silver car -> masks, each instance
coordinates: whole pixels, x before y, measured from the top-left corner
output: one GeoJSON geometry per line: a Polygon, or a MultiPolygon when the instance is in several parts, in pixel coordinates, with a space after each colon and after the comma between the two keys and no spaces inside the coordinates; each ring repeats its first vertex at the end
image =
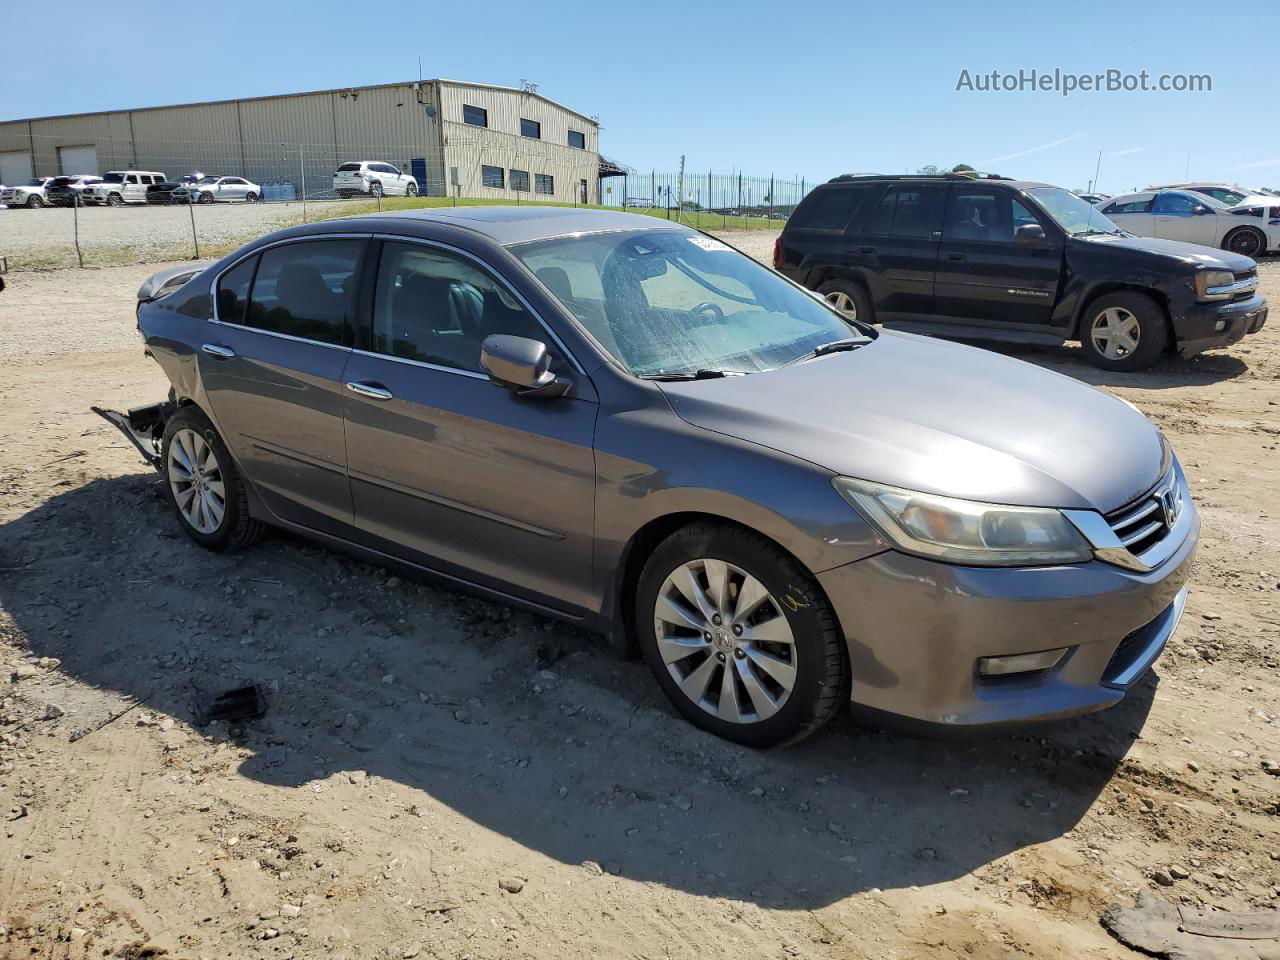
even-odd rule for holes
{"type": "Polygon", "coordinates": [[[713,237],[645,216],[551,208],[469,207],[329,221],[288,229],[255,241],[204,270],[174,267],[139,291],[139,330],[173,387],[168,401],[108,416],[160,470],[176,521],[195,542],[214,551],[242,548],[279,526],[607,633],[622,649],[640,652],[676,708],[696,725],[746,745],[794,741],[820,728],[846,703],[937,724],[979,726],[1074,715],[1118,703],[1159,656],[1180,618],[1200,524],[1180,466],[1160,431],[1130,404],[1059,375],[984,350],[863,326],[713,237]]]}
{"type": "Polygon", "coordinates": [[[256,202],[262,197],[262,190],[260,185],[237,176],[204,176],[196,181],[179,187],[172,192],[172,201],[177,203],[256,202]]]}

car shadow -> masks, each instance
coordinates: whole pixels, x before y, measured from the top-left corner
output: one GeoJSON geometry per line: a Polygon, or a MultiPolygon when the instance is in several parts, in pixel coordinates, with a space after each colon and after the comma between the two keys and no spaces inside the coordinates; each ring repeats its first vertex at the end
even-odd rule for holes
{"type": "Polygon", "coordinates": [[[970,341],[971,345],[995,351],[1007,356],[1033,363],[1095,386],[1147,389],[1161,389],[1210,385],[1233,379],[1247,373],[1250,369],[1246,360],[1235,354],[1220,352],[1207,352],[1188,358],[1170,355],[1165,357],[1150,369],[1131,372],[1114,372],[1101,370],[1084,361],[1081,349],[1075,344],[1058,347],[1051,347],[970,341]]]}
{"type": "Polygon", "coordinates": [[[1146,721],[1156,680],[1148,679],[1113,711],[998,736],[926,739],[860,727],[843,715],[827,731],[793,748],[754,752],[701,733],[674,714],[641,663],[617,660],[583,631],[279,535],[240,555],[210,554],[186,540],[165,505],[155,474],[98,479],[59,495],[0,527],[0,599],[34,656],[59,658],[59,669],[102,699],[58,720],[62,733],[105,717],[120,698],[147,698],[146,708],[195,726],[198,694],[257,682],[268,692],[267,714],[236,727],[198,727],[205,737],[233,739],[253,752],[238,769],[242,776],[290,790],[349,789],[349,770],[396,784],[406,806],[432,807],[423,795],[529,849],[568,864],[596,861],[610,872],[699,895],[746,900],[787,910],[821,907],[859,891],[931,884],[964,876],[1013,851],[1060,837],[1076,825],[1109,781],[1146,721]],[[546,670],[534,663],[548,637],[563,655],[546,670]]]}

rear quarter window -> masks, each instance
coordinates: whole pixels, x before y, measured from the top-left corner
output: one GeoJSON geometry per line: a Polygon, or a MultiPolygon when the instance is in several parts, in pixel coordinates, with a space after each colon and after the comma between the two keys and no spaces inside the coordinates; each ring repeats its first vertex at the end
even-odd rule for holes
{"type": "Polygon", "coordinates": [[[850,220],[857,204],[865,195],[867,188],[835,187],[815,189],[802,202],[789,219],[789,225],[796,228],[839,231],[843,231],[850,220]]]}

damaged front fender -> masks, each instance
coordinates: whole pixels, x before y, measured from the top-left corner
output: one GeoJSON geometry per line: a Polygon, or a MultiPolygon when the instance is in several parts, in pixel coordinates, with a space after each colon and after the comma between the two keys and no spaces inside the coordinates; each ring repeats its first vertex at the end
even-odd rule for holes
{"type": "Polygon", "coordinates": [[[176,402],[166,401],[132,408],[123,413],[91,405],[90,409],[118,429],[131,443],[155,470],[161,470],[161,450],[165,424],[176,408],[176,402]]]}

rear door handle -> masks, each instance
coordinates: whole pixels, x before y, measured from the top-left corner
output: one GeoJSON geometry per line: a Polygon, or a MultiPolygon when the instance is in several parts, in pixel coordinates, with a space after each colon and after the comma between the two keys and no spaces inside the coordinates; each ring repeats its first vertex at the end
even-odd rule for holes
{"type": "Polygon", "coordinates": [[[868,246],[858,247],[858,252],[864,254],[871,254],[875,253],[875,248],[868,246]]]}
{"type": "Polygon", "coordinates": [[[203,352],[219,359],[231,359],[237,356],[235,351],[228,347],[222,344],[204,343],[201,348],[203,352]]]}
{"type": "Polygon", "coordinates": [[[355,381],[346,383],[346,388],[352,392],[364,397],[381,401],[393,399],[393,393],[381,385],[376,383],[355,381]]]}
{"type": "Polygon", "coordinates": [[[966,260],[965,255],[961,254],[951,253],[953,254],[948,254],[947,259],[951,261],[962,261],[966,260]]]}

